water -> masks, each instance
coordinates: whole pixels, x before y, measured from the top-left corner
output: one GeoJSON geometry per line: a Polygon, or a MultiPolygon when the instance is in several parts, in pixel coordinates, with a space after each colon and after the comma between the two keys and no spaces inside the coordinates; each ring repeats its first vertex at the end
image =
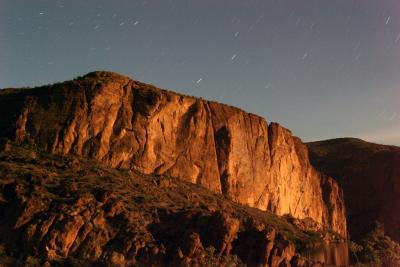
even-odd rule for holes
{"type": "Polygon", "coordinates": [[[324,264],[324,266],[349,266],[349,253],[348,246],[347,242],[336,242],[334,243],[325,243],[318,246],[310,250],[305,254],[306,258],[316,262],[320,262],[324,264]]]}

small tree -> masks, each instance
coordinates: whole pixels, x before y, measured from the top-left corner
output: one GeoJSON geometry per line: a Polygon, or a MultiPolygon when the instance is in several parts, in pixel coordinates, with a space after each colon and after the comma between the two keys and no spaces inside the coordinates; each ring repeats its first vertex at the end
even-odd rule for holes
{"type": "Polygon", "coordinates": [[[349,249],[353,254],[356,259],[358,265],[359,261],[358,256],[357,254],[363,250],[363,247],[360,245],[350,240],[349,241],[349,249]]]}
{"type": "Polygon", "coordinates": [[[382,223],[376,222],[376,226],[367,236],[362,242],[363,248],[362,261],[373,266],[382,266],[395,267],[400,266],[400,244],[392,240],[392,239],[385,235],[384,227],[382,223]]]}

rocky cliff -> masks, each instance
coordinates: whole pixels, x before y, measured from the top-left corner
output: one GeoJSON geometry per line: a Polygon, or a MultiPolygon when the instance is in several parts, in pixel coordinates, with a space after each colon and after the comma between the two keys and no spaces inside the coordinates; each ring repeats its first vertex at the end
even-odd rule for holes
{"type": "MultiPolygon", "coordinates": [[[[28,145],[16,145],[8,143],[0,151],[0,266],[86,266],[268,266],[272,267],[293,266],[322,266],[322,262],[330,266],[347,266],[347,251],[334,258],[329,253],[314,257],[314,250],[329,233],[322,231],[314,231],[307,227],[310,221],[295,220],[297,224],[292,224],[293,218],[285,219],[268,212],[237,204],[200,186],[166,176],[145,175],[131,170],[116,170],[95,161],[69,155],[65,156],[52,155],[36,150],[28,145]]],[[[329,237],[335,239],[335,234],[329,237]]]]}
{"type": "Polygon", "coordinates": [[[352,138],[342,138],[309,143],[310,157],[312,162],[319,170],[332,176],[339,182],[344,192],[346,205],[348,213],[349,231],[352,238],[360,239],[375,226],[375,220],[383,223],[385,227],[385,233],[393,239],[400,242],[400,147],[388,146],[375,144],[352,138]]]}
{"type": "Polygon", "coordinates": [[[310,165],[305,145],[288,130],[275,123],[268,124],[263,118],[226,105],[174,93],[132,80],[114,73],[104,72],[94,72],[72,81],[32,89],[18,90],[7,89],[0,93],[0,135],[21,142],[27,142],[54,154],[71,154],[91,158],[113,167],[135,170],[145,174],[167,175],[201,185],[234,201],[264,210],[269,210],[279,215],[290,214],[297,218],[310,218],[342,235],[346,235],[346,219],[342,192],[334,180],[319,173],[310,165]]]}

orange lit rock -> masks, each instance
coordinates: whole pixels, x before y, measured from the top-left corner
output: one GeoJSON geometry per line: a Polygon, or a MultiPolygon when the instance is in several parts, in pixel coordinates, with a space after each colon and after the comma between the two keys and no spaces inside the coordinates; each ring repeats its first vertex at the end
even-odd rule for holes
{"type": "MultiPolygon", "coordinates": [[[[29,142],[45,150],[55,154],[72,154],[92,158],[117,168],[133,169],[146,174],[162,174],[196,183],[237,202],[264,210],[270,210],[279,215],[290,214],[297,218],[311,218],[323,226],[330,227],[341,235],[346,237],[346,224],[345,211],[341,191],[334,180],[322,176],[309,163],[306,147],[299,139],[293,136],[290,131],[275,123],[268,124],[263,118],[226,105],[174,93],[132,80],[114,73],[104,72],[93,72],[79,79],[50,86],[24,90],[0,95],[0,112],[6,116],[0,119],[1,127],[0,132],[1,136],[8,136],[20,142],[29,142]]],[[[118,255],[109,256],[118,260],[118,255]]]]}

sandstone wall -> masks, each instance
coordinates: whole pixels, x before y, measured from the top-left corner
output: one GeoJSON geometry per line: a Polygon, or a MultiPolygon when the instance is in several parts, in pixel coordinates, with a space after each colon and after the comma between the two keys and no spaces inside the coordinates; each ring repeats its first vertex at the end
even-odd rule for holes
{"type": "Polygon", "coordinates": [[[91,73],[80,79],[55,85],[0,95],[0,110],[5,116],[15,119],[0,119],[3,127],[0,131],[2,136],[11,136],[18,141],[30,142],[48,151],[58,154],[75,154],[96,159],[113,167],[130,168],[146,173],[165,174],[199,184],[215,192],[223,194],[234,201],[264,210],[270,210],[279,215],[290,214],[297,218],[309,217],[322,225],[330,227],[342,235],[346,235],[346,220],[342,194],[335,181],[325,177],[313,169],[309,163],[307,149],[299,139],[292,136],[290,131],[275,123],[268,124],[263,118],[226,105],[181,95],[156,88],[113,73],[103,72],[91,73]],[[8,110],[6,105],[14,105],[8,110]]]}

